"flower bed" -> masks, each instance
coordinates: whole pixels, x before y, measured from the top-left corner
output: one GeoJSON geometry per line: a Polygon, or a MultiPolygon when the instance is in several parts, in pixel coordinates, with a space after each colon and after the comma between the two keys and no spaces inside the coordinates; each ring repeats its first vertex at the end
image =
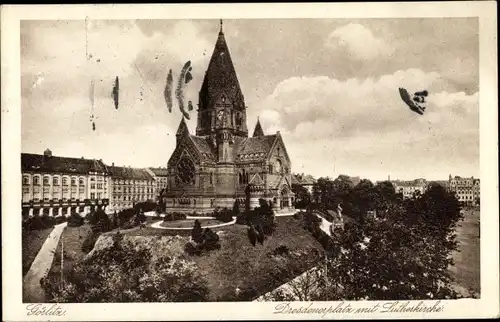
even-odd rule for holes
{"type": "MultiPolygon", "coordinates": [[[[188,219],[190,220],[165,221],[160,224],[160,226],[168,228],[193,228],[194,224],[194,220],[188,219]]],[[[202,227],[203,228],[207,226],[211,226],[215,225],[224,224],[221,221],[213,219],[199,219],[200,223],[202,227]]]]}

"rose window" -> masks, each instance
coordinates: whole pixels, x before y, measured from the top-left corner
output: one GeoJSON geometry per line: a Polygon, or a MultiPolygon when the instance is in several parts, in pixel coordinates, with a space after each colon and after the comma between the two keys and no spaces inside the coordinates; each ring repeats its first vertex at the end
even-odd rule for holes
{"type": "Polygon", "coordinates": [[[190,159],[186,158],[182,158],[179,162],[177,166],[177,176],[182,184],[190,184],[194,183],[195,173],[195,168],[193,163],[190,159]]]}

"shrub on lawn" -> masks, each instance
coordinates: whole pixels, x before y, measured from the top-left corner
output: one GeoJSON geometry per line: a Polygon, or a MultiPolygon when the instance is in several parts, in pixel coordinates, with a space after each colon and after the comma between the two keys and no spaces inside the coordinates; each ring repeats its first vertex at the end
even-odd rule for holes
{"type": "Polygon", "coordinates": [[[141,212],[139,211],[148,212],[153,211],[159,206],[154,202],[150,201],[147,201],[143,202],[139,202],[134,205],[134,208],[136,212],[141,212]]]}
{"type": "Polygon", "coordinates": [[[182,220],[186,219],[186,215],[182,213],[174,212],[169,213],[165,214],[164,221],[169,221],[182,220]]]}
{"type": "Polygon", "coordinates": [[[186,244],[184,249],[187,254],[192,255],[200,255],[204,250],[209,251],[213,250],[220,249],[220,243],[219,236],[209,228],[205,228],[202,232],[200,222],[196,220],[191,234],[192,240],[186,244]]]}
{"type": "Polygon", "coordinates": [[[200,223],[198,219],[196,219],[194,223],[194,226],[192,230],[191,236],[192,240],[196,243],[201,243],[203,240],[203,231],[200,223]]]}
{"type": "Polygon", "coordinates": [[[253,220],[253,219],[256,215],[254,211],[243,211],[238,214],[236,219],[236,223],[242,225],[249,225],[253,220]]]}
{"type": "Polygon", "coordinates": [[[285,245],[281,245],[277,247],[271,252],[272,255],[277,256],[288,255],[290,253],[290,249],[285,245]]]}
{"type": "Polygon", "coordinates": [[[30,231],[31,230],[41,230],[49,228],[52,228],[56,223],[56,219],[47,215],[43,214],[45,215],[34,215],[34,216],[23,221],[22,226],[23,224],[23,229],[30,231]]]}
{"type": "Polygon", "coordinates": [[[118,216],[119,220],[119,226],[125,228],[124,225],[125,225],[134,217],[136,213],[135,209],[131,208],[127,209],[125,209],[119,212],[118,216]]]}
{"type": "Polygon", "coordinates": [[[61,289],[60,277],[56,275],[49,275],[50,280],[44,282],[42,286],[48,297],[49,302],[63,303],[68,302],[74,303],[117,302],[169,302],[204,301],[208,300],[209,290],[206,282],[200,274],[195,264],[178,257],[170,257],[154,256],[155,246],[150,244],[137,248],[136,244],[124,239],[120,241],[117,237],[111,247],[98,250],[89,258],[76,264],[73,270],[64,275],[65,280],[61,289]]]}
{"type": "Polygon", "coordinates": [[[215,210],[214,213],[214,217],[218,220],[227,223],[227,222],[231,222],[233,219],[233,212],[230,210],[226,208],[221,209],[223,210],[215,210]]]}
{"type": "Polygon", "coordinates": [[[84,223],[84,219],[82,216],[75,212],[73,212],[67,220],[69,228],[70,227],[78,227],[83,225],[84,223]]]}

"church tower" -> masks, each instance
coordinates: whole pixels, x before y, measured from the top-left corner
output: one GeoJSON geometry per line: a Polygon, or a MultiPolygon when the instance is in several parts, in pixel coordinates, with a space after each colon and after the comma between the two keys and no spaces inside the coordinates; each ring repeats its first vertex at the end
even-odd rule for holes
{"type": "Polygon", "coordinates": [[[243,96],[226,42],[222,28],[222,19],[220,22],[220,29],[213,53],[210,60],[199,94],[198,115],[196,133],[197,136],[209,136],[216,139],[217,143],[231,142],[233,136],[248,137],[248,133],[246,121],[246,108],[243,96]]]}

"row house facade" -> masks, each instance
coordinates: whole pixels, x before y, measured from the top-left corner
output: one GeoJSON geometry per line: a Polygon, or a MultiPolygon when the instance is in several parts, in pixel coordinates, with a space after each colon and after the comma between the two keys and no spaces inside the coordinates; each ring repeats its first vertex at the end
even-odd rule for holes
{"type": "Polygon", "coordinates": [[[107,167],[110,176],[109,185],[109,211],[118,211],[130,208],[139,202],[156,202],[156,197],[157,193],[155,180],[146,169],[127,167],[122,167],[116,166],[112,165],[107,167]]]}
{"type": "Polygon", "coordinates": [[[467,177],[453,176],[449,175],[448,187],[451,192],[454,192],[459,202],[468,205],[474,205],[479,204],[480,196],[480,179],[472,177],[467,177]]]}
{"type": "Polygon", "coordinates": [[[150,168],[146,168],[146,171],[152,176],[155,183],[156,190],[157,196],[158,197],[163,193],[165,193],[168,186],[168,169],[164,167],[155,168],[151,167],[150,168]]]}
{"type": "Polygon", "coordinates": [[[411,198],[416,194],[423,194],[425,191],[427,187],[428,182],[424,179],[415,179],[417,180],[409,181],[401,181],[399,180],[391,181],[395,189],[395,192],[401,194],[405,199],[410,198],[411,198]]]}
{"type": "Polygon", "coordinates": [[[58,216],[63,215],[67,216],[74,212],[86,214],[98,206],[106,207],[109,203],[108,194],[108,184],[109,178],[106,168],[102,160],[53,156],[51,151],[48,149],[42,154],[21,153],[22,186],[22,210],[23,216],[41,215],[58,216]]]}

